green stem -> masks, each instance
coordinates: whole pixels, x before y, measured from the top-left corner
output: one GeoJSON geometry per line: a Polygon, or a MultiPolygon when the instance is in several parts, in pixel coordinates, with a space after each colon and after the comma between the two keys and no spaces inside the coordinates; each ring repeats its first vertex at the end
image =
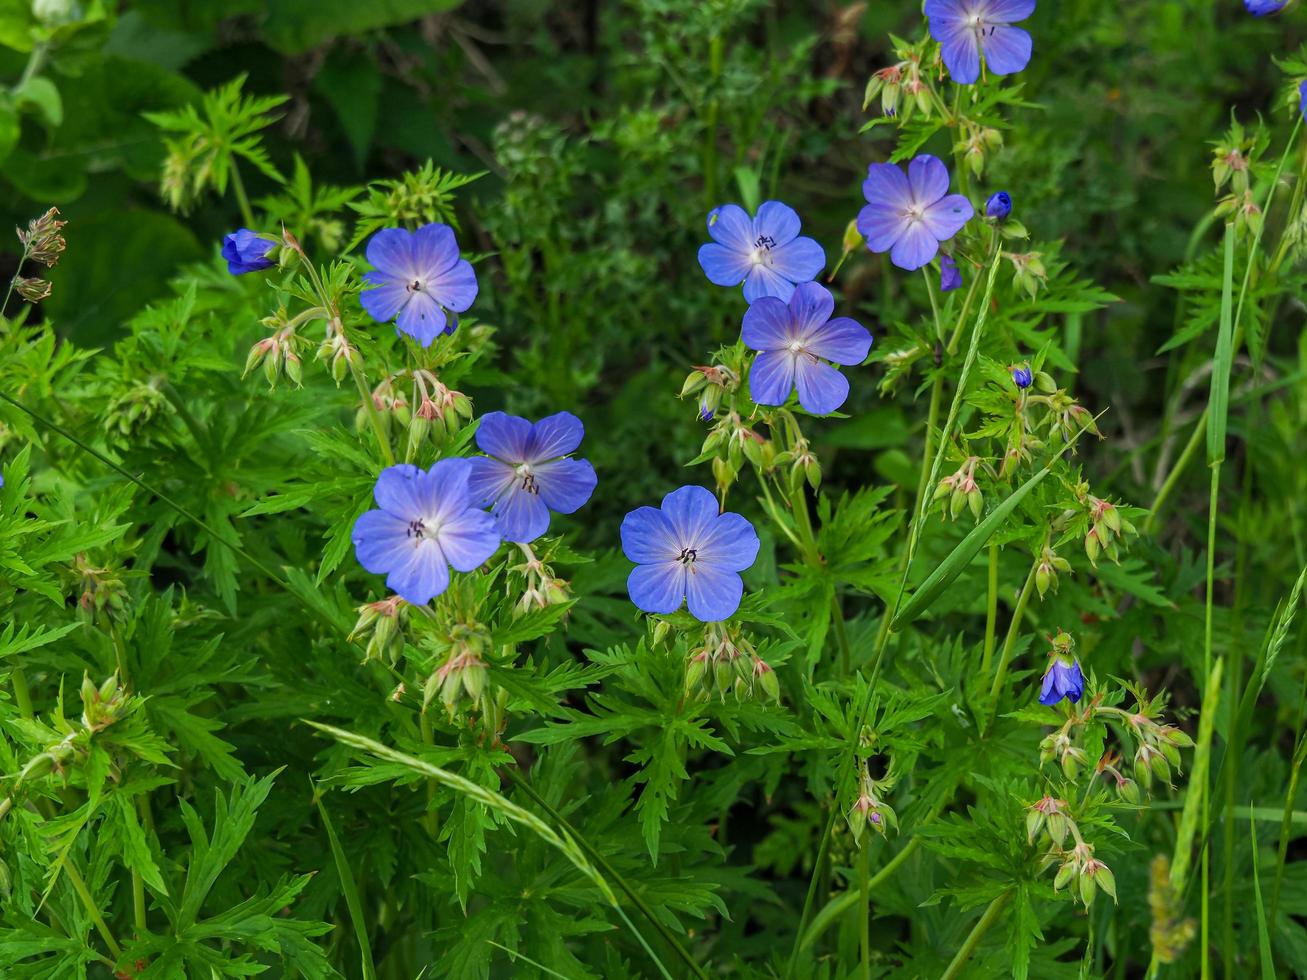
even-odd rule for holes
{"type": "Polygon", "coordinates": [[[1017,601],[1001,653],[990,692],[990,707],[985,730],[987,731],[997,712],[998,702],[1011,658],[1020,632],[1020,628],[1027,606],[1035,585],[1035,575],[1039,563],[1033,563],[1017,601]]]}
{"type": "Polygon", "coordinates": [[[1145,522],[1143,530],[1144,536],[1148,536],[1154,529],[1158,515],[1196,452],[1205,435],[1208,410],[1205,406],[1196,421],[1189,439],[1181,453],[1172,467],[1151,506],[1149,515],[1145,522]]]}
{"type": "Polygon", "coordinates": [[[953,980],[960,975],[963,968],[974,952],[980,941],[998,919],[1011,896],[1013,890],[1009,889],[994,898],[965,940],[942,975],[942,980],[953,980]]]}
{"type": "Polygon", "coordinates": [[[870,919],[869,846],[864,846],[859,849],[858,869],[859,879],[859,928],[861,955],[859,974],[862,980],[870,980],[870,961],[871,955],[870,932],[870,919]]]}
{"type": "Polygon", "coordinates": [[[255,220],[237,163],[233,157],[231,164],[232,186],[246,227],[254,231],[255,220]]]}
{"type": "Polygon", "coordinates": [[[104,942],[115,960],[121,959],[122,950],[109,929],[83,878],[70,857],[63,865],[63,872],[77,893],[84,907],[104,942]]]}
{"type": "Polygon", "coordinates": [[[721,75],[723,60],[723,41],[720,34],[714,34],[709,41],[709,59],[710,89],[711,95],[708,102],[703,145],[703,162],[704,184],[707,208],[712,209],[718,205],[716,184],[717,158],[717,135],[719,108],[719,101],[716,95],[716,88],[721,75]]]}
{"type": "Polygon", "coordinates": [[[387,466],[392,466],[396,462],[378,410],[356,357],[348,360],[350,372],[363,400],[368,417],[379,447],[387,466]]]}
{"type": "Polygon", "coordinates": [[[986,624],[981,670],[981,676],[988,676],[996,643],[996,620],[997,614],[999,547],[997,542],[991,541],[989,548],[986,624]]]}
{"type": "Polygon", "coordinates": [[[22,717],[29,720],[34,717],[33,707],[28,684],[23,667],[13,667],[10,672],[10,678],[14,691],[15,703],[22,717]]]}

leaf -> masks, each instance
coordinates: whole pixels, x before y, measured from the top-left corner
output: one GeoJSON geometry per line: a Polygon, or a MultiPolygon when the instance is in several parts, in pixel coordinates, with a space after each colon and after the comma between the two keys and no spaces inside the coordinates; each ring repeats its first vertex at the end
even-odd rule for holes
{"type": "Polygon", "coordinates": [[[325,44],[334,38],[347,35],[356,35],[388,26],[416,21],[428,15],[453,9],[462,4],[460,0],[340,0],[281,0],[268,6],[262,33],[269,44],[283,55],[298,55],[325,44]]]}
{"type": "Polygon", "coordinates": [[[1234,224],[1228,222],[1225,227],[1223,269],[1219,329],[1212,369],[1207,422],[1207,453],[1209,465],[1224,460],[1228,409],[1230,372],[1232,368],[1233,320],[1234,224]]]}
{"type": "Polygon", "coordinates": [[[361,954],[361,970],[364,980],[375,980],[376,974],[368,931],[368,926],[350,863],[340,844],[321,796],[315,795],[315,801],[326,832],[349,913],[361,954]]]}
{"type": "Polygon", "coordinates": [[[34,76],[12,92],[17,106],[21,109],[29,106],[36,109],[46,123],[52,127],[59,127],[63,120],[63,106],[58,87],[49,79],[42,76],[34,76]]]}

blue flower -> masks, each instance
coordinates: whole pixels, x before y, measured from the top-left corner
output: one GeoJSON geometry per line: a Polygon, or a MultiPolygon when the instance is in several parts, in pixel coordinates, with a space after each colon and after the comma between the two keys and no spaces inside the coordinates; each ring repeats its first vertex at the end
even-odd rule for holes
{"type": "Polygon", "coordinates": [[[373,574],[387,574],[386,586],[414,605],[424,605],[447,588],[450,580],[449,566],[460,572],[472,571],[492,556],[501,540],[493,516],[476,508],[467,488],[472,468],[467,459],[448,459],[437,462],[426,472],[411,464],[392,465],[381,472],[373,493],[380,509],[367,511],[357,519],[351,534],[359,563],[373,574]]]}
{"type": "Polygon", "coordinates": [[[470,459],[469,491],[476,502],[492,508],[504,540],[529,544],[548,529],[551,511],[572,514],[589,500],[598,480],[590,462],[567,457],[578,448],[585,432],[582,422],[570,412],[561,412],[536,422],[494,411],[482,417],[476,436],[477,445],[487,456],[470,459]]]}
{"type": "Polygon", "coordinates": [[[1299,86],[1300,112],[1306,121],[1307,119],[1307,80],[1304,80],[1299,86]]]}
{"type": "Polygon", "coordinates": [[[879,253],[889,251],[892,263],[903,270],[913,271],[929,263],[937,254],[939,242],[952,238],[974,214],[973,205],[961,194],[948,194],[949,174],[945,165],[933,155],[920,155],[910,162],[906,176],[898,166],[886,163],[872,163],[862,190],[868,203],[859,213],[856,224],[871,251],[879,253]]]}
{"type": "Polygon", "coordinates": [[[741,338],[747,346],[759,352],[749,372],[750,396],[758,405],[783,405],[797,386],[801,406],[810,414],[823,415],[834,411],[846,400],[850,386],[846,378],[826,361],[844,365],[859,365],[866,357],[872,342],[871,334],[854,320],[844,317],[831,319],[835,301],[829,291],[815,282],[800,284],[786,303],[775,297],[762,297],[751,305],[744,315],[741,338]]]}
{"type": "Polygon", "coordinates": [[[478,285],[472,266],[462,258],[452,229],[444,224],[430,223],[413,232],[402,229],[383,229],[372,236],[367,246],[366,257],[375,268],[364,275],[364,281],[372,285],[360,293],[360,303],[375,320],[385,323],[397,317],[397,330],[414,338],[425,348],[441,333],[453,333],[458,319],[447,314],[465,312],[477,297],[478,285]]]}
{"type": "Polygon", "coordinates": [[[257,233],[247,228],[243,228],[224,237],[221,253],[222,257],[227,261],[229,274],[239,275],[271,268],[276,264],[265,256],[273,248],[275,243],[268,239],[260,237],[257,233]]]}
{"type": "Polygon", "coordinates": [[[973,85],[980,76],[980,60],[982,53],[989,72],[1000,76],[1017,73],[1025,68],[1031,56],[1032,40],[1028,31],[1011,25],[1029,17],[1035,10],[1037,0],[925,0],[924,12],[929,21],[930,35],[941,45],[941,56],[954,82],[973,85]]]}
{"type": "Polygon", "coordinates": [[[1000,220],[1005,219],[1010,213],[1012,209],[1012,200],[1007,191],[999,191],[989,197],[985,206],[985,217],[1000,220]]]}
{"type": "Polygon", "coordinates": [[[1026,389],[1030,387],[1033,381],[1033,376],[1032,372],[1028,366],[1023,365],[1013,368],[1011,373],[1013,381],[1019,389],[1026,389]]]}
{"type": "Polygon", "coordinates": [[[773,296],[788,301],[796,284],[813,280],[825,265],[825,253],[821,246],[811,238],[799,236],[800,219],[793,209],[778,201],[766,201],[759,207],[756,217],[752,218],[738,205],[728,204],[714,209],[708,216],[708,231],[714,242],[702,245],[698,253],[699,262],[708,279],[716,285],[735,286],[744,283],[744,298],[751,303],[762,296],[773,296]]]}
{"type": "Polygon", "coordinates": [[[1065,697],[1073,703],[1078,702],[1083,694],[1084,682],[1078,659],[1055,653],[1044,676],[1039,700],[1042,704],[1050,706],[1055,704],[1065,697]]]}
{"type": "Polygon", "coordinates": [[[637,564],[628,577],[628,589],[632,602],[644,612],[668,614],[676,611],[687,600],[690,613],[702,622],[727,620],[737,610],[744,590],[740,572],[752,566],[759,547],[758,536],[749,521],[735,513],[719,513],[716,497],[702,486],[684,486],[664,496],[660,509],[645,505],[627,514],[620,528],[624,555],[637,564]]]}
{"type": "Polygon", "coordinates": [[[1276,13],[1287,5],[1288,0],[1244,0],[1244,4],[1247,11],[1254,16],[1261,17],[1276,13]]]}
{"type": "Polygon", "coordinates": [[[963,284],[963,279],[954,259],[949,254],[942,254],[940,258],[940,292],[947,292],[960,288],[963,284]]]}

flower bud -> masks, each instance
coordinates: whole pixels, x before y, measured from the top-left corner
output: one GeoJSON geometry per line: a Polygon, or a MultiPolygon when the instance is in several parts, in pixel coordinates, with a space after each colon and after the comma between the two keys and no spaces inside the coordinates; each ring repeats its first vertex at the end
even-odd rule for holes
{"type": "Polygon", "coordinates": [[[1012,200],[1007,191],[999,191],[989,197],[985,206],[985,217],[994,220],[1002,220],[1008,217],[1012,209],[1012,200]]]}

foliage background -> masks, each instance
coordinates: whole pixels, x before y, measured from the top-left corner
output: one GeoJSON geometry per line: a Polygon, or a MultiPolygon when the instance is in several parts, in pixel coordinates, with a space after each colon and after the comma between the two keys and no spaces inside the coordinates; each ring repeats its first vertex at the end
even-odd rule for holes
{"type": "MultiPolygon", "coordinates": [[[[485,175],[456,194],[461,246],[482,256],[476,319],[495,331],[458,381],[478,408],[537,416],[566,407],[583,417],[601,490],[583,513],[563,523],[570,549],[596,558],[566,568],[579,602],[535,652],[568,702],[520,725],[532,734],[509,747],[551,805],[572,816],[702,957],[745,976],[782,971],[817,849],[830,779],[812,759],[743,752],[791,731],[757,713],[719,721],[741,753],[719,752],[707,728],[689,739],[690,770],[651,861],[647,827],[630,808],[655,741],[645,732],[591,726],[554,738],[584,705],[578,681],[612,693],[618,714],[649,690],[679,690],[679,665],[631,666],[639,625],[625,598],[617,529],[623,514],[683,482],[712,482],[705,470],[684,470],[705,436],[691,402],[674,397],[687,369],[737,335],[739,296],[707,285],[694,259],[708,208],[742,196],[741,171],[796,208],[831,257],[858,206],[865,166],[893,149],[885,129],[864,132],[863,85],[892,58],[889,36],[918,37],[922,17],[914,3],[586,2],[81,2],[37,68],[59,94],[36,105],[17,96],[33,57],[29,5],[0,1],[0,211],[15,226],[55,204],[67,220],[68,253],[50,275],[54,292],[5,343],[0,379],[8,391],[159,485],[276,570],[345,633],[376,585],[346,562],[319,588],[313,584],[338,502],[289,514],[248,515],[257,500],[301,483],[354,500],[371,486],[370,466],[324,432],[350,415],[318,369],[306,392],[239,378],[271,298],[259,284],[227,278],[216,245],[241,219],[231,195],[205,195],[183,215],[160,199],[163,135],[143,114],[177,109],[244,73],[246,93],[289,96],[262,142],[273,165],[289,176],[302,158],[316,188],[356,188],[422,165],[485,175]]],[[[321,797],[355,872],[380,976],[541,975],[490,940],[568,976],[656,975],[643,950],[615,933],[594,888],[542,842],[444,788],[429,798],[410,772],[350,755],[301,723],[305,717],[411,747],[423,745],[413,716],[384,701],[395,680],[305,613],[298,601],[167,508],[8,406],[0,406],[5,555],[26,556],[1,586],[5,664],[24,667],[38,718],[72,707],[83,670],[98,682],[125,663],[145,721],[123,750],[165,773],[127,778],[106,816],[93,773],[42,790],[44,804],[4,823],[4,960],[14,976],[107,975],[84,950],[101,943],[93,918],[49,862],[73,854],[118,938],[132,951],[132,899],[114,861],[93,845],[96,828],[169,887],[167,900],[151,889],[149,920],[162,941],[138,935],[142,976],[166,975],[167,950],[208,942],[225,976],[262,964],[276,975],[360,975],[358,939],[320,809],[321,797]],[[266,795],[252,828],[223,853],[212,908],[234,910],[213,938],[186,938],[180,888],[200,889],[195,827],[230,827],[266,795]],[[110,628],[78,629],[79,555],[108,570],[95,586],[122,598],[110,628]],[[37,622],[69,632],[30,647],[15,639],[37,622]],[[49,917],[33,916],[50,879],[49,917]],[[20,533],[20,516],[52,523],[20,533]]],[[[1058,380],[1104,418],[1105,441],[1081,447],[1080,461],[1099,491],[1144,507],[1155,498],[1205,400],[1215,328],[1214,291],[1178,311],[1177,290],[1155,278],[1219,248],[1209,160],[1231,116],[1273,125],[1277,155],[1291,125],[1288,75],[1276,65],[1307,37],[1302,14],[1254,20],[1236,2],[1043,0],[1030,23],[1036,53],[982,186],[1009,189],[1034,241],[1061,242],[1061,260],[1114,299],[1096,309],[1042,310],[1072,370],[1058,380]]],[[[1304,566],[1306,347],[1297,270],[1252,302],[1262,346],[1237,372],[1216,574],[1218,651],[1251,665],[1275,611],[1304,566]],[[1239,402],[1240,379],[1262,378],[1266,397],[1239,402]]],[[[1171,695],[1171,714],[1196,733],[1202,680],[1207,479],[1195,461],[1115,586],[1136,597],[1115,610],[1091,584],[1063,595],[1037,626],[1097,633],[1095,669],[1171,695]]],[[[1269,669],[1256,716],[1222,773],[1238,773],[1211,867],[1215,959],[1239,976],[1259,943],[1250,869],[1283,890],[1272,936],[1278,968],[1307,973],[1307,886],[1294,823],[1287,860],[1274,854],[1303,707],[1301,630],[1269,669]]],[[[1172,848],[1181,784],[1124,836],[1115,862],[1121,909],[1083,912],[1034,889],[1024,934],[1034,976],[1137,975],[1149,962],[1148,858],[1172,848]]],[[[846,419],[813,426],[828,498],[883,485],[883,519],[902,522],[917,480],[924,396],[910,384],[884,396],[875,366],[855,370],[846,419]]],[[[944,851],[912,861],[872,899],[876,973],[923,977],[943,970],[981,912],[963,891],[976,872],[964,854],[944,851]]],[[[842,270],[842,302],[883,340],[929,313],[921,283],[863,252],[842,270]]],[[[913,642],[897,680],[907,689],[971,670],[949,646],[969,611],[956,602],[949,621],[913,642]]],[[[804,976],[852,976],[858,927],[840,919],[804,956],[804,976]]],[[[506,753],[450,736],[426,757],[495,788],[506,753]]],[[[977,849],[1021,823],[972,786],[954,806],[977,849]]],[[[884,605],[875,588],[851,589],[846,611],[858,663],[865,665],[884,605]]],[[[9,700],[2,770],[14,775],[48,739],[9,700]]],[[[324,260],[355,232],[343,193],[331,211],[298,226],[324,260]]],[[[291,223],[304,217],[269,178],[244,170],[256,208],[291,223]]],[[[1035,739],[1009,736],[994,780],[1036,770],[1035,739]]],[[[967,969],[1005,976],[1012,955],[996,932],[967,969]]],[[[1004,554],[1004,604],[1010,606],[1027,558],[1004,554]]],[[[749,586],[777,579],[776,533],[749,586]]],[[[922,735],[941,764],[957,746],[922,735]]],[[[1215,753],[1226,751],[1230,723],[1222,706],[1215,753]]],[[[877,842],[874,869],[903,842],[877,842]]],[[[12,274],[19,252],[11,240],[0,270],[12,274]]],[[[750,493],[731,502],[761,522],[750,493]]],[[[1198,971],[1193,948],[1174,970],[1198,971]]]]}

